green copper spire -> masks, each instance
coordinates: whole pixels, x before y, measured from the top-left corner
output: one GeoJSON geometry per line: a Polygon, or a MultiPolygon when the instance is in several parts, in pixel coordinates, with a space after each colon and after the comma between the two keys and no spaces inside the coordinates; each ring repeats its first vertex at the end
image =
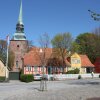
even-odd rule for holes
{"type": "Polygon", "coordinates": [[[16,32],[14,33],[13,40],[26,40],[26,37],[24,31],[24,27],[22,19],[22,0],[21,1],[20,9],[18,21],[16,25],[16,32]]]}
{"type": "Polygon", "coordinates": [[[19,24],[23,24],[22,15],[22,0],[21,0],[20,11],[18,21],[19,24]]]}

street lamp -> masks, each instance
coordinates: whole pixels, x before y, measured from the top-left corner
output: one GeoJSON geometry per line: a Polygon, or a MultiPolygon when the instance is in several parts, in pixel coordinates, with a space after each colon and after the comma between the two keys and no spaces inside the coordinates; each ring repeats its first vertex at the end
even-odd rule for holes
{"type": "Polygon", "coordinates": [[[45,68],[45,62],[46,64],[45,59],[45,51],[42,50],[44,49],[40,49],[40,57],[42,65],[42,78],[40,82],[40,91],[44,91],[47,90],[46,78],[44,76],[45,70],[44,72],[45,68]]]}

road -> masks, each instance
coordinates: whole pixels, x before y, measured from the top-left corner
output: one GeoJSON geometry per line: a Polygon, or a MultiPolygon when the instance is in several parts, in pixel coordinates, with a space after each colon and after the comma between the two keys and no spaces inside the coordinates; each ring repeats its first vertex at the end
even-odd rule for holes
{"type": "MultiPolygon", "coordinates": [[[[99,78],[97,79],[88,79],[72,80],[56,81],[47,81],[47,91],[42,91],[44,92],[39,91],[40,87],[40,82],[38,81],[33,82],[29,83],[25,83],[18,81],[11,81],[8,83],[0,83],[0,100],[87,100],[87,98],[100,97],[100,80],[99,78]]],[[[96,100],[100,100],[100,99],[94,99],[96,100]]]]}

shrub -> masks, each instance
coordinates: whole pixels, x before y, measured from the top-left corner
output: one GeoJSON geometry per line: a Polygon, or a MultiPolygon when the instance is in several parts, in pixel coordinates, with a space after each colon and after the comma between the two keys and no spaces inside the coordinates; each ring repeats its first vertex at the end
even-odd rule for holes
{"type": "Polygon", "coordinates": [[[75,69],[74,70],[74,74],[79,74],[80,70],[77,68],[75,69]]]}
{"type": "Polygon", "coordinates": [[[0,77],[0,82],[4,82],[5,81],[5,77],[0,77]]]}
{"type": "Polygon", "coordinates": [[[21,69],[19,73],[19,80],[21,80],[21,75],[25,74],[24,73],[22,69],[21,69]]]}
{"type": "Polygon", "coordinates": [[[77,68],[73,70],[70,70],[66,73],[69,74],[79,74],[80,70],[77,68]]]}
{"type": "Polygon", "coordinates": [[[99,73],[99,77],[100,79],[100,75],[99,73]]]}
{"type": "Polygon", "coordinates": [[[81,79],[82,78],[81,75],[78,75],[78,79],[81,79]]]}
{"type": "Polygon", "coordinates": [[[27,75],[21,74],[20,79],[22,82],[28,82],[26,83],[31,82],[33,81],[33,75],[31,74],[32,75],[27,75]]]}
{"type": "Polygon", "coordinates": [[[24,72],[21,68],[20,73],[20,74],[24,74],[24,72]]]}
{"type": "Polygon", "coordinates": [[[66,73],[69,74],[74,74],[74,70],[70,70],[66,73]]]}

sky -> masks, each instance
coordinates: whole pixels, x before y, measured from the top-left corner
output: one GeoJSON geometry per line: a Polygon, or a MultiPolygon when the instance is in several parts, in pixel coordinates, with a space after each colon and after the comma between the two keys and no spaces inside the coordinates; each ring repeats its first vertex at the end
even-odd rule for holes
{"type": "MultiPolygon", "coordinates": [[[[87,11],[90,9],[95,12],[100,13],[100,0],[22,0],[23,4],[23,21],[25,30],[25,34],[28,40],[32,40],[34,45],[38,45],[39,42],[38,42],[40,35],[45,34],[43,33],[48,33],[51,39],[58,33],[70,32],[71,33],[73,38],[76,38],[79,34],[87,32],[91,32],[96,28],[100,27],[100,21],[94,21],[91,17],[89,12],[87,11]]],[[[5,39],[8,34],[10,34],[10,39],[11,39],[16,30],[16,25],[18,20],[20,5],[20,0],[0,0],[0,39],[5,39]]]]}

